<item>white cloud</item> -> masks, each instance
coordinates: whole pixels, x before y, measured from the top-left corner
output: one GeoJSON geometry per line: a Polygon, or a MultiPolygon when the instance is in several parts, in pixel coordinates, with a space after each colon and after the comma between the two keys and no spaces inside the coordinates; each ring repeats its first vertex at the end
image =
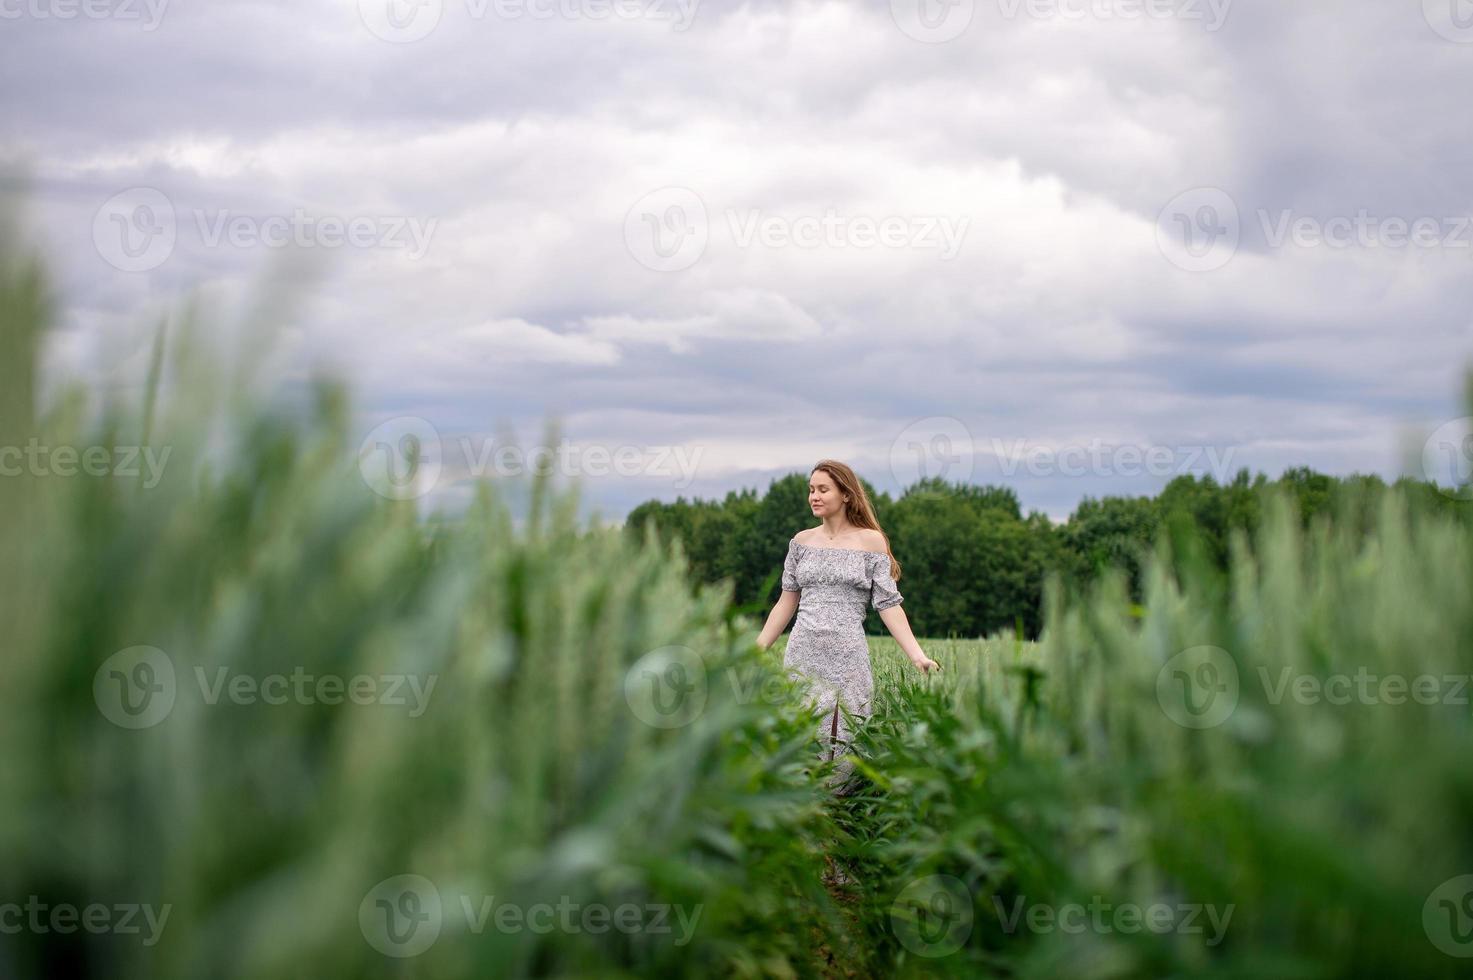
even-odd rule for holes
{"type": "Polygon", "coordinates": [[[561,334],[518,318],[490,320],[470,327],[455,328],[445,337],[431,342],[447,357],[466,363],[482,362],[587,365],[612,365],[619,361],[619,351],[614,345],[595,338],[573,334],[561,334]]]}

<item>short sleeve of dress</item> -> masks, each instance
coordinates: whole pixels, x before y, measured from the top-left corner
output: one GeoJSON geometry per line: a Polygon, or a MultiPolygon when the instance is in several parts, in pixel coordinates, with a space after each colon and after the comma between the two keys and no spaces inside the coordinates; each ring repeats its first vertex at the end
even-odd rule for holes
{"type": "Polygon", "coordinates": [[[888,554],[870,553],[871,602],[874,609],[883,610],[902,603],[903,599],[891,574],[891,560],[888,554]]]}
{"type": "Polygon", "coordinates": [[[784,591],[801,591],[796,577],[797,557],[797,548],[795,540],[790,540],[788,551],[785,559],[780,588],[784,591]]]}

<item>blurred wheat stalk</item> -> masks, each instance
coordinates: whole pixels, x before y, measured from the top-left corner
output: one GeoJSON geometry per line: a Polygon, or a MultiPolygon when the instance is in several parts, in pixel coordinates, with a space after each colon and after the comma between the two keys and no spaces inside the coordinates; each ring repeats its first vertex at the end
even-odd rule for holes
{"type": "MultiPolygon", "coordinates": [[[[413,501],[388,501],[371,494],[355,465],[346,392],[336,382],[316,381],[309,416],[290,415],[256,392],[248,359],[226,371],[191,318],[166,341],[160,332],[143,398],[98,400],[75,383],[38,407],[35,364],[43,330],[55,319],[43,272],[8,227],[0,231],[1,446],[166,447],[169,462],[154,486],[137,479],[25,472],[0,479],[1,600],[7,640],[0,778],[0,902],[74,908],[132,902],[170,910],[158,940],[47,927],[0,932],[0,974],[23,976],[296,976],[749,975],[807,972],[825,931],[818,845],[826,825],[817,788],[801,769],[811,725],[751,692],[783,688],[782,672],[755,650],[721,590],[690,591],[684,563],[656,541],[576,524],[576,492],[560,493],[539,473],[520,529],[494,488],[483,483],[467,516],[453,528],[417,521],[413,501]],[[374,945],[375,888],[405,873],[430,883],[440,904],[432,943],[385,953],[374,945]],[[279,703],[221,696],[224,683],[293,677],[398,678],[422,710],[297,694],[279,703]],[[680,727],[651,723],[625,691],[643,657],[674,648],[702,699],[680,727]],[[663,908],[636,928],[503,929],[475,916],[491,896],[499,904],[663,908]],[[144,726],[125,728],[100,708],[112,691],[160,690],[172,681],[168,712],[144,726]],[[141,646],[158,652],[109,667],[141,646]]],[[[419,913],[431,895],[388,895],[384,912],[419,913]]]]}
{"type": "Polygon", "coordinates": [[[1131,607],[1123,573],[1113,572],[1083,597],[1048,592],[1046,629],[1038,645],[996,639],[926,645],[952,672],[932,685],[905,677],[896,658],[881,656],[889,681],[862,743],[877,787],[853,800],[844,821],[855,860],[877,888],[865,916],[895,962],[920,975],[966,975],[982,969],[1032,977],[1465,975],[1473,947],[1473,595],[1473,518],[1419,509],[1398,490],[1352,492],[1305,533],[1287,495],[1276,495],[1255,542],[1235,534],[1229,575],[1215,569],[1190,523],[1161,536],[1148,567],[1145,609],[1131,607]],[[895,939],[893,896],[929,875],[953,875],[969,899],[962,949],[931,959],[895,939]],[[1193,909],[1196,929],[1121,928],[1108,910],[1193,909]],[[1048,917],[1068,908],[1081,913],[1068,931],[1048,917]],[[1015,912],[1036,907],[1047,913],[1031,928],[1015,912]]]}

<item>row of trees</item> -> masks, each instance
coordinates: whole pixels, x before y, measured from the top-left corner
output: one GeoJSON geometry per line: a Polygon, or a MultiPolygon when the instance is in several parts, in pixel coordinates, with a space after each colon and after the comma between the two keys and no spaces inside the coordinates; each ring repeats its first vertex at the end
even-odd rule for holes
{"type": "MultiPolygon", "coordinates": [[[[908,487],[897,499],[865,485],[902,568],[900,587],[911,624],[919,637],[983,636],[1008,626],[1033,639],[1041,627],[1043,582],[1055,570],[1069,589],[1081,586],[1110,566],[1127,573],[1133,596],[1140,598],[1142,560],[1160,533],[1181,522],[1192,522],[1209,561],[1226,569],[1231,529],[1257,530],[1267,491],[1284,490],[1297,504],[1303,527],[1324,514],[1365,529],[1388,485],[1377,476],[1333,477],[1298,467],[1273,480],[1241,469],[1231,481],[1220,485],[1209,476],[1182,475],[1155,496],[1086,498],[1061,525],[1036,510],[1025,516],[1013,489],[924,479],[908,487]]],[[[760,609],[775,600],[788,539],[813,523],[807,503],[807,474],[794,473],[772,482],[764,496],[751,489],[728,493],[724,500],[647,501],[629,513],[625,526],[640,535],[652,524],[663,539],[679,539],[700,582],[731,581],[737,605],[760,609]]],[[[1441,492],[1434,484],[1404,478],[1393,485],[1413,498],[1414,510],[1467,513],[1470,505],[1441,492]]],[[[873,610],[866,621],[870,632],[884,632],[873,610]]]]}

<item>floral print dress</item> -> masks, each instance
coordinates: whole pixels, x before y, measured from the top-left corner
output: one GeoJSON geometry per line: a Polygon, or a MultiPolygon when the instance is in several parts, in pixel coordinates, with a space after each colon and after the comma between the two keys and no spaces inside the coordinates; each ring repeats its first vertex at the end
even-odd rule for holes
{"type": "MultiPolygon", "coordinates": [[[[869,716],[874,683],[863,624],[868,605],[880,611],[904,601],[892,576],[888,553],[855,549],[814,547],[790,541],[782,578],[781,589],[800,593],[797,615],[786,646],[783,665],[791,678],[808,684],[819,720],[820,761],[846,754],[852,735],[850,723],[839,709],[840,704],[858,720],[869,716]]],[[[846,781],[853,768],[852,760],[845,757],[835,769],[834,782],[846,781]]]]}

